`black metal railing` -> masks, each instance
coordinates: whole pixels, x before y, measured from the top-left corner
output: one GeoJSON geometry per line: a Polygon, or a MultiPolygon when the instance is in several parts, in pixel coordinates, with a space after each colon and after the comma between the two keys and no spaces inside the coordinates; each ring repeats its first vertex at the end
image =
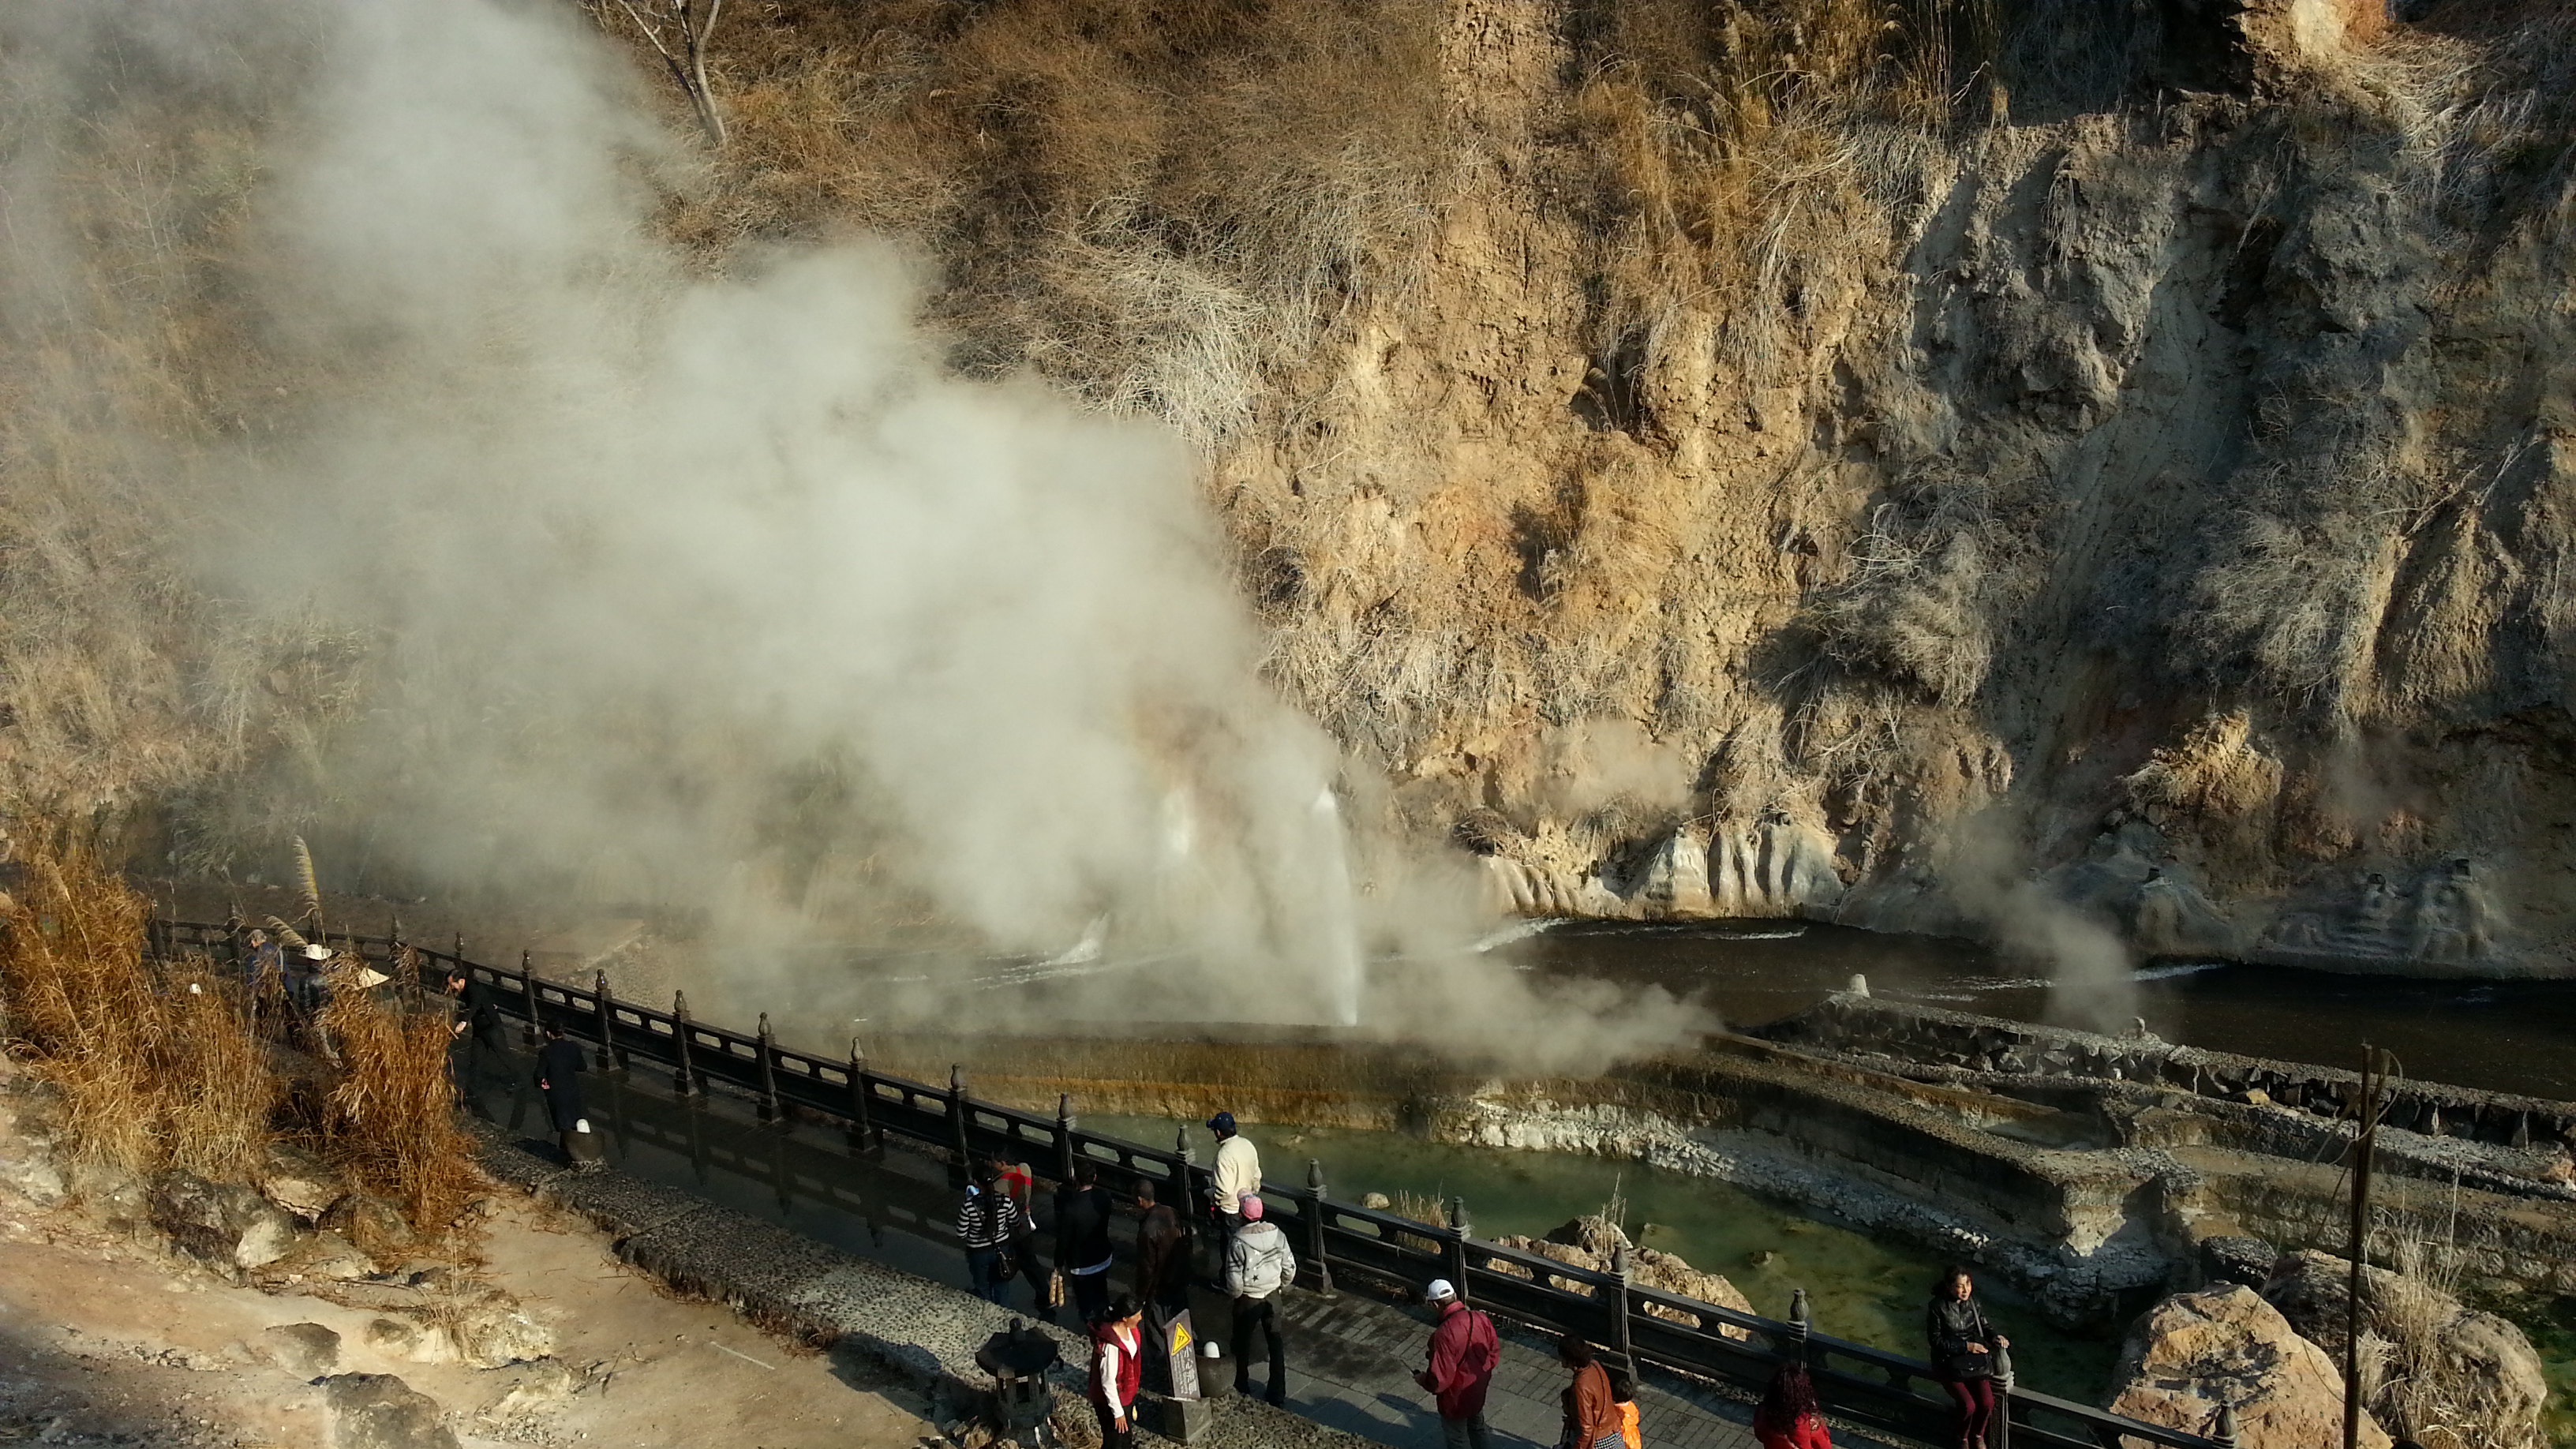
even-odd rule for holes
{"type": "MultiPolygon", "coordinates": [[[[1332,1199],[1312,1161],[1306,1185],[1262,1184],[1267,1215],[1292,1236],[1308,1286],[1329,1289],[1336,1279],[1359,1278],[1408,1294],[1432,1277],[1446,1277],[1478,1307],[1547,1333],[1573,1332],[1635,1362],[1759,1391],[1784,1358],[1805,1361],[1830,1412],[1877,1430],[1937,1444],[1955,1439],[1953,1408],[1928,1362],[1812,1331],[1802,1312],[1778,1321],[1637,1285],[1623,1273],[1584,1269],[1472,1237],[1463,1205],[1452,1199],[1446,1224],[1433,1224],[1332,1199]]],[[[877,1147],[890,1135],[939,1148],[958,1164],[1005,1149],[1059,1180],[1085,1159],[1113,1191],[1150,1180],[1176,1209],[1203,1226],[1212,1220],[1213,1169],[1197,1164],[1185,1130],[1168,1150],[1081,1129],[1066,1098],[1053,1118],[973,1099],[961,1068],[944,1088],[876,1071],[857,1054],[835,1061],[777,1045],[767,1023],[750,1035],[694,1020],[681,994],[668,1012],[615,998],[601,972],[589,989],[537,977],[524,953],[514,970],[469,961],[462,953],[389,938],[332,935],[329,945],[373,963],[398,963],[408,949],[425,986],[461,969],[496,1009],[521,1019],[529,1036],[550,1022],[595,1044],[612,1071],[646,1063],[671,1070],[677,1093],[702,1093],[717,1082],[749,1095],[766,1121],[800,1110],[842,1123],[854,1146],[877,1147]]],[[[2119,1449],[2123,1440],[2170,1449],[2233,1449],[2233,1436],[2190,1434],[2013,1385],[2004,1394],[2010,1439],[2017,1449],[2119,1449]]],[[[199,951],[238,960],[244,927],[156,919],[150,928],[156,952],[199,951]]]]}

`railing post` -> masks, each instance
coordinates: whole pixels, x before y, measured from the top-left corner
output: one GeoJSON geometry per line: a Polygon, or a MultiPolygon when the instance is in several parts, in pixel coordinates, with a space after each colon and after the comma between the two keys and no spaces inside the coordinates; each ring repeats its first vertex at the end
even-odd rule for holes
{"type": "Polygon", "coordinates": [[[1623,1241],[1614,1246],[1611,1267],[1614,1282],[1610,1290],[1609,1324],[1612,1336],[1611,1349],[1633,1374],[1635,1369],[1630,1319],[1631,1301],[1629,1291],[1633,1278],[1630,1246],[1623,1241]]]}
{"type": "Polygon", "coordinates": [[[775,1080],[775,1048],[773,1032],[768,1014],[764,1011],[759,1017],[757,1033],[762,1096],[757,1108],[758,1119],[764,1122],[774,1122],[780,1119],[782,1113],[775,1080]]]}
{"type": "Polygon", "coordinates": [[[519,988],[527,1015],[527,1021],[523,1028],[523,1044],[533,1045],[539,1038],[539,1008],[532,975],[532,960],[530,950],[523,949],[518,975],[519,988]]]}
{"type": "Polygon", "coordinates": [[[971,1179],[971,1170],[966,1078],[961,1064],[953,1064],[948,1095],[948,1122],[955,1174],[960,1183],[971,1179]]]}
{"type": "Polygon", "coordinates": [[[847,1066],[849,1092],[851,1100],[851,1124],[847,1140],[851,1150],[863,1153],[882,1150],[882,1139],[872,1121],[872,1092],[868,1087],[866,1062],[859,1038],[853,1036],[847,1066]]]}
{"type": "Polygon", "coordinates": [[[596,1030],[601,1050],[600,1069],[604,1072],[616,1072],[625,1070],[626,1060],[617,1048],[614,1039],[614,1015],[608,979],[604,970],[596,970],[594,992],[596,1030]]]}
{"type": "Polygon", "coordinates": [[[699,1083],[693,1065],[691,1041],[692,1026],[684,991],[675,991],[673,1012],[674,1020],[674,1038],[677,1050],[677,1063],[673,1086],[674,1092],[684,1098],[699,1090],[699,1083]]]}
{"type": "Polygon", "coordinates": [[[1326,1180],[1319,1159],[1309,1158],[1304,1213],[1309,1226],[1308,1256],[1316,1275],[1315,1291],[1329,1295],[1334,1291],[1329,1263],[1327,1223],[1325,1217],[1326,1180]]]}
{"type": "Polygon", "coordinates": [[[1470,1230],[1470,1222],[1462,1196],[1453,1195],[1448,1202],[1449,1230],[1443,1247],[1446,1272],[1461,1302],[1471,1301],[1464,1244],[1470,1230]]]}
{"type": "Polygon", "coordinates": [[[1060,1183],[1072,1183],[1076,1156],[1074,1135],[1077,1124],[1069,1093],[1060,1093],[1054,1134],[1056,1178],[1060,1183]]]}
{"type": "Polygon", "coordinates": [[[1202,1235],[1199,1231],[1200,1216],[1209,1212],[1209,1204],[1195,1191],[1194,1172],[1194,1149],[1189,1128],[1185,1122],[1177,1128],[1174,1147],[1175,1159],[1171,1188],[1176,1214],[1187,1238],[1183,1247],[1185,1264],[1195,1262],[1195,1243],[1202,1235]]]}
{"type": "Polygon", "coordinates": [[[1791,1331],[1791,1345],[1798,1361],[1803,1364],[1810,1361],[1809,1344],[1812,1328],[1809,1304],[1806,1291],[1802,1286],[1793,1290],[1788,1320],[1791,1331]]]}

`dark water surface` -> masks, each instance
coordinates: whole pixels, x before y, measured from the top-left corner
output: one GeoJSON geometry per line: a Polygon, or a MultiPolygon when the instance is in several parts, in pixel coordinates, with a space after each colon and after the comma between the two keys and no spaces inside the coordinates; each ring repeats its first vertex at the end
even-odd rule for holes
{"type": "MultiPolygon", "coordinates": [[[[2392,1049],[2412,1076],[2472,1087],[2563,1100],[2576,1099],[2576,981],[2417,981],[2235,964],[2176,962],[2150,965],[2132,972],[2137,1014],[2165,1039],[2219,1051],[2356,1067],[2363,1041],[2392,1049]]],[[[1757,1025],[1806,1009],[1862,973],[1876,996],[2019,1020],[2054,1021],[2045,973],[1964,941],[1878,934],[1829,925],[1780,920],[1658,924],[1567,922],[1494,949],[1544,973],[1656,984],[1705,1001],[1732,1025],[1757,1025]]]]}

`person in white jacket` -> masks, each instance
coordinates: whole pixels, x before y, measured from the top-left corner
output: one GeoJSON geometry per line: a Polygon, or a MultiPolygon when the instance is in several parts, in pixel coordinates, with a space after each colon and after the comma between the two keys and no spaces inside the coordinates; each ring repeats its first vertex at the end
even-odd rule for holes
{"type": "Polygon", "coordinates": [[[1261,1170],[1257,1147],[1239,1134],[1231,1111],[1220,1111],[1205,1123],[1217,1139],[1210,1198],[1220,1232],[1216,1247],[1214,1266],[1221,1283],[1229,1259],[1230,1245],[1244,1224],[1240,1206],[1246,1195],[1257,1195],[1261,1187],[1261,1170]]]}
{"type": "Polygon", "coordinates": [[[1225,1288],[1233,1303],[1232,1349],[1235,1357],[1236,1392],[1250,1394],[1250,1355],[1255,1332],[1266,1336],[1270,1373],[1264,1398],[1273,1405],[1285,1405],[1285,1345],[1276,1318],[1273,1297],[1292,1282],[1297,1267],[1285,1233],[1264,1218],[1264,1203],[1257,1193],[1239,1199],[1243,1226],[1227,1247],[1225,1288]]]}

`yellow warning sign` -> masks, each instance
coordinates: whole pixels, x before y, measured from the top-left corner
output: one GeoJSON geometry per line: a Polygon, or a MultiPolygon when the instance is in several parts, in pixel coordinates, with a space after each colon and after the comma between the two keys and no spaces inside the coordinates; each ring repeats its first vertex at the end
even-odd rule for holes
{"type": "Polygon", "coordinates": [[[1170,1351],[1177,1354],[1188,1350],[1192,1342],[1192,1336],[1187,1322],[1176,1322],[1172,1329],[1172,1341],[1170,1351]]]}

